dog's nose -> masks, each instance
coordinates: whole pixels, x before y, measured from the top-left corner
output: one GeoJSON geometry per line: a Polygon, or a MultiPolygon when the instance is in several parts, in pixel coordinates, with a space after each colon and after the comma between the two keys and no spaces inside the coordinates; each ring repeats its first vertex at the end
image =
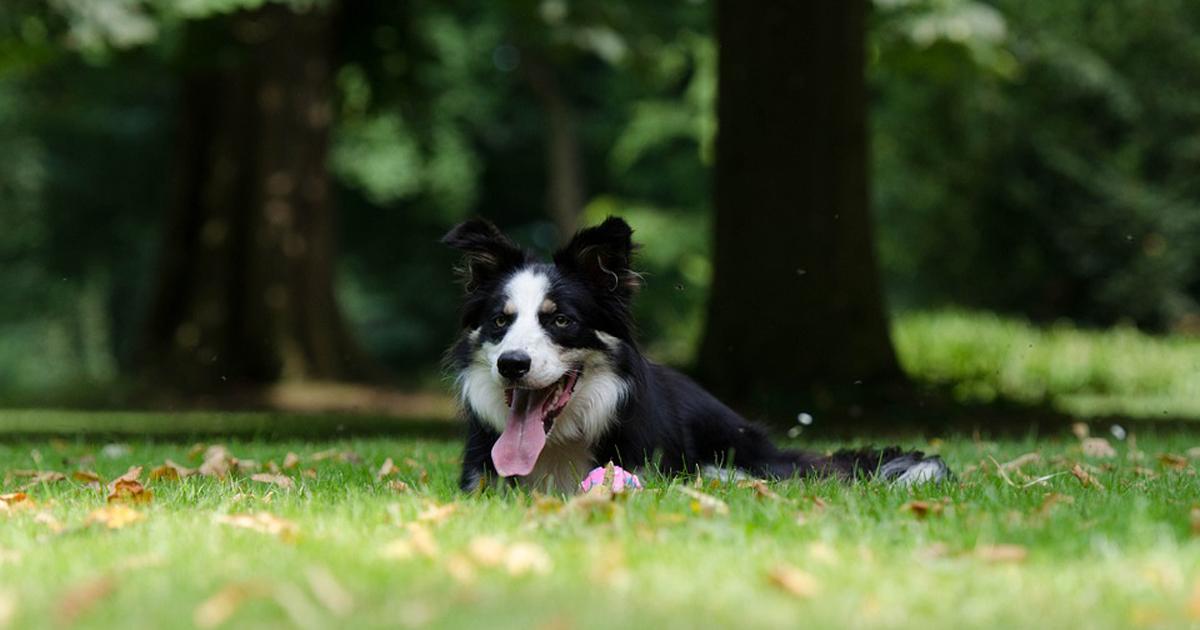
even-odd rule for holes
{"type": "Polygon", "coordinates": [[[500,355],[497,361],[497,366],[498,370],[503,377],[513,380],[518,379],[522,377],[529,372],[531,364],[531,360],[529,355],[522,351],[506,351],[500,355]]]}

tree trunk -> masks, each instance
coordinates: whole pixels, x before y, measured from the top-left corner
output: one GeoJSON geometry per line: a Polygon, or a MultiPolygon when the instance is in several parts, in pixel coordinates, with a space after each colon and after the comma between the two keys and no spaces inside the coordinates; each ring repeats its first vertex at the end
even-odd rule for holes
{"type": "Polygon", "coordinates": [[[335,222],[326,163],[332,114],[333,16],[325,10],[296,13],[281,5],[269,5],[252,12],[242,12],[193,26],[184,56],[194,64],[187,70],[181,100],[180,137],[177,150],[177,195],[171,209],[154,301],[146,323],[142,363],[154,383],[188,391],[210,391],[227,385],[257,385],[304,379],[338,380],[364,377],[367,363],[348,332],[334,296],[335,222]]]}
{"type": "Polygon", "coordinates": [[[864,75],[865,0],[821,0],[765,3],[718,0],[716,17],[719,49],[718,134],[716,145],[714,279],[699,367],[701,378],[736,405],[759,410],[791,410],[781,422],[794,423],[797,412],[815,408],[854,413],[863,391],[878,394],[905,384],[891,344],[878,280],[868,205],[866,102],[864,75]]]}
{"type": "Polygon", "coordinates": [[[531,51],[526,51],[523,67],[531,88],[541,104],[545,115],[546,127],[546,197],[547,211],[558,229],[560,241],[565,244],[574,234],[578,228],[578,220],[584,206],[584,190],[581,148],[573,109],[568,97],[564,92],[553,66],[531,51]]]}

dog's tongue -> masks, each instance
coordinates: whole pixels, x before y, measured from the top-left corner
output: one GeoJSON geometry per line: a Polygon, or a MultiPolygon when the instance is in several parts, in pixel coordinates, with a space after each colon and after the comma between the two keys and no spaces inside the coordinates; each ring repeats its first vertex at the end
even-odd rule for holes
{"type": "Polygon", "coordinates": [[[533,469],[540,453],[545,445],[546,437],[543,421],[547,412],[545,403],[548,396],[555,390],[554,386],[539,390],[514,389],[506,428],[492,449],[492,459],[498,473],[503,477],[528,475],[533,469]]]}

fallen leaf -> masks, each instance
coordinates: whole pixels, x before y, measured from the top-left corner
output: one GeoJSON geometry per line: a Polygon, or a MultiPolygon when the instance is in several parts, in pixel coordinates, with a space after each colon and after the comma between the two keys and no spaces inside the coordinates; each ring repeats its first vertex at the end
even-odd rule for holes
{"type": "Polygon", "coordinates": [[[233,616],[241,605],[248,599],[267,595],[269,591],[258,584],[244,583],[234,583],[226,586],[203,602],[194,609],[192,617],[194,625],[200,628],[213,628],[221,625],[233,616]]]}
{"type": "Polygon", "coordinates": [[[34,521],[45,526],[54,533],[61,533],[65,528],[52,513],[41,511],[34,515],[34,521]]]}
{"type": "Polygon", "coordinates": [[[29,498],[27,494],[23,492],[12,492],[14,493],[0,494],[0,513],[14,511],[18,509],[27,509],[33,507],[34,503],[29,498]]]}
{"type": "Polygon", "coordinates": [[[999,468],[1005,471],[1012,471],[1019,470],[1026,465],[1041,461],[1041,454],[1034,452],[1029,452],[1021,455],[1008,462],[1000,464],[999,468]]]}
{"type": "Polygon", "coordinates": [[[392,480],[388,482],[388,487],[394,491],[404,493],[402,492],[407,492],[411,489],[408,484],[400,480],[392,480]]]}
{"type": "Polygon", "coordinates": [[[67,478],[65,474],[55,471],[25,470],[14,470],[7,473],[15,477],[27,478],[28,480],[22,487],[23,490],[37,485],[53,483],[65,480],[67,478]]]}
{"type": "Polygon", "coordinates": [[[517,576],[533,573],[540,575],[548,574],[552,567],[550,556],[540,546],[529,542],[517,542],[508,547],[504,563],[504,567],[510,575],[517,576]]]}
{"type": "Polygon", "coordinates": [[[804,599],[808,599],[817,595],[819,591],[819,584],[814,576],[793,566],[785,564],[780,564],[771,568],[767,573],[770,583],[791,595],[804,599]]]}
{"type": "Polygon", "coordinates": [[[1041,504],[1037,512],[1042,515],[1048,515],[1057,505],[1064,504],[1073,504],[1075,500],[1073,496],[1052,492],[1045,495],[1041,504]]]}
{"type": "Polygon", "coordinates": [[[1162,466],[1173,469],[1180,470],[1188,467],[1189,461],[1187,458],[1179,455],[1167,453],[1159,454],[1158,460],[1162,466]]]}
{"type": "Polygon", "coordinates": [[[0,628],[7,628],[15,617],[18,609],[18,600],[15,594],[7,590],[0,590],[0,628]]]}
{"type": "Polygon", "coordinates": [[[376,474],[376,480],[380,481],[389,476],[396,474],[399,470],[395,465],[392,458],[388,457],[384,462],[376,474]]]}
{"type": "Polygon", "coordinates": [[[203,461],[198,470],[201,475],[223,478],[227,476],[231,470],[235,469],[237,465],[237,460],[224,445],[214,445],[204,449],[203,461]]]}
{"type": "Polygon", "coordinates": [[[706,494],[694,489],[680,485],[676,485],[675,489],[692,498],[691,508],[694,513],[710,516],[717,515],[724,516],[729,514],[729,509],[727,504],[719,498],[706,494]]]}
{"type": "Polygon", "coordinates": [[[1090,431],[1088,424],[1083,422],[1074,422],[1071,427],[1072,432],[1078,439],[1082,440],[1089,437],[1090,431]]]}
{"type": "Polygon", "coordinates": [[[330,459],[335,459],[342,463],[361,463],[361,458],[356,452],[345,450],[331,449],[312,454],[309,458],[309,461],[318,462],[330,459]]]}
{"type": "Polygon", "coordinates": [[[331,572],[324,568],[318,567],[311,567],[305,573],[309,587],[317,601],[334,615],[340,617],[346,617],[353,611],[354,603],[352,595],[339,583],[331,572]]]}
{"type": "Polygon", "coordinates": [[[262,533],[276,536],[285,540],[293,539],[298,534],[298,527],[290,521],[278,517],[269,513],[259,512],[244,514],[223,514],[215,516],[215,522],[235,527],[253,530],[262,533]]]}
{"type": "Polygon", "coordinates": [[[499,539],[488,536],[475,537],[470,541],[467,547],[468,552],[472,559],[479,564],[486,567],[494,567],[499,565],[503,562],[506,555],[506,547],[499,539]]]}
{"type": "Polygon", "coordinates": [[[412,523],[407,526],[409,533],[409,538],[394,541],[385,546],[381,552],[382,556],[389,559],[403,560],[411,558],[417,554],[432,558],[438,556],[438,546],[431,532],[424,525],[412,523]]]}
{"type": "Polygon", "coordinates": [[[447,558],[443,565],[450,576],[457,582],[462,585],[467,586],[473,585],[477,579],[477,573],[473,564],[465,557],[459,554],[454,554],[447,558]]]}
{"type": "Polygon", "coordinates": [[[1191,530],[1193,535],[1200,536],[1200,507],[1196,507],[1191,509],[1190,516],[1191,530]]]}
{"type": "Polygon", "coordinates": [[[416,517],[417,521],[438,524],[442,523],[454,513],[458,509],[458,505],[454,503],[440,505],[436,504],[431,504],[416,517]]]}
{"type": "Polygon", "coordinates": [[[302,471],[302,475],[307,478],[315,479],[317,478],[317,474],[315,470],[311,468],[302,471]]]}
{"type": "Polygon", "coordinates": [[[1106,438],[1098,437],[1089,437],[1083,439],[1080,446],[1082,451],[1085,456],[1099,458],[1111,458],[1118,455],[1106,438]]]}
{"type": "Polygon", "coordinates": [[[99,475],[93,471],[81,470],[77,470],[72,473],[71,478],[94,490],[99,490],[103,485],[103,481],[99,475]]]}
{"type": "Polygon", "coordinates": [[[1072,468],[1071,473],[1078,479],[1082,486],[1087,487],[1094,487],[1100,490],[1104,490],[1104,486],[1092,475],[1085,470],[1077,463],[1072,468]]]}
{"type": "Polygon", "coordinates": [[[163,464],[151,470],[149,477],[150,480],[177,480],[197,474],[198,471],[181,465],[167,458],[163,464]]]}
{"type": "Polygon", "coordinates": [[[738,481],[738,488],[752,488],[758,497],[775,501],[782,500],[782,497],[773,491],[764,480],[757,479],[738,481]]]}
{"type": "Polygon", "coordinates": [[[300,458],[295,452],[288,452],[285,457],[282,463],[282,469],[289,470],[295,468],[300,464],[300,458]]]}
{"type": "Polygon", "coordinates": [[[86,520],[88,524],[99,524],[109,529],[120,529],[145,518],[144,514],[119,503],[100,508],[90,513],[86,520]]]}
{"type": "Polygon", "coordinates": [[[59,600],[56,616],[60,626],[72,626],[76,620],[103,599],[110,595],[116,589],[116,580],[110,575],[103,575],[72,587],[59,600]]]}
{"type": "Polygon", "coordinates": [[[901,506],[901,511],[905,511],[910,512],[920,520],[932,515],[940,515],[944,509],[944,504],[919,500],[913,500],[901,506]]]}
{"type": "Polygon", "coordinates": [[[151,501],[153,497],[153,493],[145,488],[138,480],[143,469],[141,466],[133,466],[127,472],[111,482],[108,487],[107,502],[121,501],[143,503],[151,501]]]}
{"type": "Polygon", "coordinates": [[[280,474],[262,473],[258,473],[251,476],[251,480],[256,482],[272,484],[285,489],[293,489],[295,484],[292,479],[286,476],[280,474]]]}
{"type": "Polygon", "coordinates": [[[984,545],[976,548],[974,554],[978,559],[993,563],[1005,563],[1022,562],[1027,558],[1028,552],[1026,548],[1020,545],[1006,544],[998,545],[984,545]]]}

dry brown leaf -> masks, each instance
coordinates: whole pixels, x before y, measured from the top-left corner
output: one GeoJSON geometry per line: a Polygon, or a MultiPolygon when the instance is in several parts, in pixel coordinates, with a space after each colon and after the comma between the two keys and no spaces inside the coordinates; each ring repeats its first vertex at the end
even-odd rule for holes
{"type": "Polygon", "coordinates": [[[292,479],[284,475],[267,473],[258,473],[251,476],[251,480],[256,482],[272,484],[285,489],[293,489],[295,484],[292,479]]]}
{"type": "Polygon", "coordinates": [[[309,587],[317,601],[330,612],[338,617],[346,617],[353,611],[354,603],[352,595],[341,585],[330,571],[321,567],[311,567],[305,573],[309,587]]]}
{"type": "Polygon", "coordinates": [[[418,554],[432,558],[438,556],[438,548],[435,538],[426,526],[416,523],[410,523],[407,527],[409,538],[394,541],[385,546],[381,553],[383,557],[391,559],[408,559],[418,554]]]}
{"type": "Polygon", "coordinates": [[[14,492],[0,495],[0,513],[30,508],[35,505],[25,492],[14,492]]]}
{"type": "Polygon", "coordinates": [[[388,487],[394,491],[402,493],[407,492],[411,489],[408,484],[400,480],[392,480],[388,482],[388,487]]]}
{"type": "Polygon", "coordinates": [[[224,514],[215,516],[215,522],[235,527],[253,530],[262,533],[276,536],[285,540],[293,539],[298,534],[298,527],[292,522],[278,517],[269,513],[259,512],[244,514],[224,514]]]}
{"type": "Polygon", "coordinates": [[[464,586],[472,586],[477,580],[477,573],[475,567],[470,560],[459,554],[455,554],[448,557],[443,564],[447,572],[455,581],[464,586]]]}
{"type": "Polygon", "coordinates": [[[399,469],[395,465],[393,459],[389,457],[384,462],[376,474],[376,480],[380,481],[387,477],[388,477],[397,473],[399,469]]]}
{"type": "Polygon", "coordinates": [[[542,575],[548,574],[552,568],[552,563],[548,554],[538,545],[528,542],[517,542],[508,547],[504,563],[504,567],[510,575],[519,576],[531,573],[542,575]]]}
{"type": "Polygon", "coordinates": [[[1193,535],[1200,536],[1200,507],[1196,507],[1191,509],[1190,516],[1191,530],[1193,535]]]}
{"type": "Polygon", "coordinates": [[[0,628],[8,628],[16,616],[18,609],[18,599],[15,594],[7,590],[0,590],[0,628]]]}
{"type": "Polygon", "coordinates": [[[1094,487],[1100,490],[1104,490],[1104,487],[1096,478],[1077,463],[1072,468],[1071,473],[1078,479],[1082,486],[1087,487],[1094,487]]]}
{"type": "Polygon", "coordinates": [[[319,462],[329,459],[335,459],[339,462],[344,463],[361,463],[361,457],[353,451],[345,450],[330,449],[312,454],[309,458],[310,461],[319,462]]]}
{"type": "Polygon", "coordinates": [[[61,626],[70,626],[82,615],[92,608],[101,600],[109,596],[116,589],[116,580],[110,575],[103,575],[72,587],[60,598],[56,614],[57,620],[61,626]]]}
{"type": "Polygon", "coordinates": [[[1179,455],[1167,453],[1159,454],[1158,460],[1163,467],[1179,470],[1187,468],[1190,461],[1185,457],[1179,455]]]}
{"type": "Polygon", "coordinates": [[[181,465],[167,458],[163,464],[151,470],[149,476],[149,480],[177,480],[197,474],[196,470],[181,465]]]}
{"type": "Polygon", "coordinates": [[[1078,439],[1082,440],[1090,436],[1090,429],[1088,424],[1083,422],[1076,422],[1071,425],[1072,432],[1078,439]]]}
{"type": "Polygon", "coordinates": [[[1045,495],[1041,504],[1038,509],[1038,513],[1042,515],[1047,515],[1057,506],[1061,504],[1073,504],[1075,500],[1073,496],[1050,492],[1045,495]]]}
{"type": "Polygon", "coordinates": [[[1020,545],[1008,544],[1001,544],[999,545],[985,545],[977,547],[974,554],[978,559],[993,563],[1005,563],[1022,562],[1027,558],[1028,552],[1026,548],[1020,545]]]}
{"type": "Polygon", "coordinates": [[[454,503],[439,505],[434,503],[429,505],[421,512],[416,517],[417,521],[436,524],[440,524],[450,517],[458,508],[458,504],[454,503]]]}
{"type": "Polygon", "coordinates": [[[782,500],[782,497],[773,491],[764,480],[758,479],[746,480],[738,482],[738,488],[751,488],[755,490],[756,495],[760,498],[776,501],[782,500]]]}
{"type": "Polygon", "coordinates": [[[773,567],[766,573],[770,583],[791,595],[804,599],[812,598],[819,593],[819,583],[814,576],[793,566],[785,564],[780,564],[773,567]]]}
{"type": "Polygon", "coordinates": [[[999,465],[1000,469],[1006,471],[1012,471],[1019,470],[1029,464],[1041,461],[1041,455],[1036,452],[1031,452],[1020,455],[1012,460],[999,465]]]}
{"type": "Polygon", "coordinates": [[[234,583],[226,586],[196,607],[193,612],[192,619],[195,626],[205,629],[220,626],[233,616],[241,605],[248,599],[267,595],[269,591],[260,585],[247,583],[234,583]]]}
{"type": "Polygon", "coordinates": [[[81,483],[94,490],[99,490],[103,485],[103,481],[99,475],[94,471],[82,470],[77,470],[72,473],[72,479],[81,483]]]}
{"type": "Polygon", "coordinates": [[[302,475],[307,478],[313,479],[317,479],[317,474],[315,470],[311,468],[302,471],[302,475]]]}
{"type": "Polygon", "coordinates": [[[901,511],[910,512],[920,520],[932,515],[934,516],[942,514],[945,506],[941,503],[918,500],[913,500],[901,506],[901,511]]]}
{"type": "Polygon", "coordinates": [[[506,547],[503,542],[496,538],[488,536],[482,536],[472,539],[469,543],[467,549],[471,558],[480,565],[487,567],[494,567],[499,565],[503,562],[506,555],[506,547]]]}
{"type": "Polygon", "coordinates": [[[198,470],[201,475],[223,478],[227,476],[231,470],[237,469],[237,460],[224,445],[213,445],[203,450],[203,461],[198,470]]]}
{"type": "Polygon", "coordinates": [[[295,468],[300,464],[300,458],[295,452],[288,452],[285,456],[282,465],[282,469],[289,470],[295,468]]]}
{"type": "Polygon", "coordinates": [[[729,514],[729,509],[727,504],[719,498],[706,494],[694,489],[680,485],[676,485],[675,489],[692,498],[691,508],[694,513],[701,514],[705,516],[714,516],[712,515],[724,516],[729,514]]]}
{"type": "Polygon", "coordinates": [[[110,503],[116,502],[135,503],[150,503],[154,496],[154,492],[147,490],[140,481],[125,479],[119,479],[109,484],[108,501],[110,503]]]}
{"type": "Polygon", "coordinates": [[[88,524],[98,524],[110,529],[120,529],[145,519],[144,514],[119,503],[100,508],[90,513],[86,520],[88,524]]]}
{"type": "Polygon", "coordinates": [[[1089,437],[1083,439],[1080,444],[1082,452],[1085,456],[1097,458],[1111,458],[1116,456],[1117,454],[1107,439],[1100,437],[1089,437]]]}
{"type": "Polygon", "coordinates": [[[67,478],[65,474],[55,471],[27,470],[12,470],[7,473],[7,476],[29,479],[20,489],[27,489],[37,485],[53,483],[65,480],[67,478]]]}

